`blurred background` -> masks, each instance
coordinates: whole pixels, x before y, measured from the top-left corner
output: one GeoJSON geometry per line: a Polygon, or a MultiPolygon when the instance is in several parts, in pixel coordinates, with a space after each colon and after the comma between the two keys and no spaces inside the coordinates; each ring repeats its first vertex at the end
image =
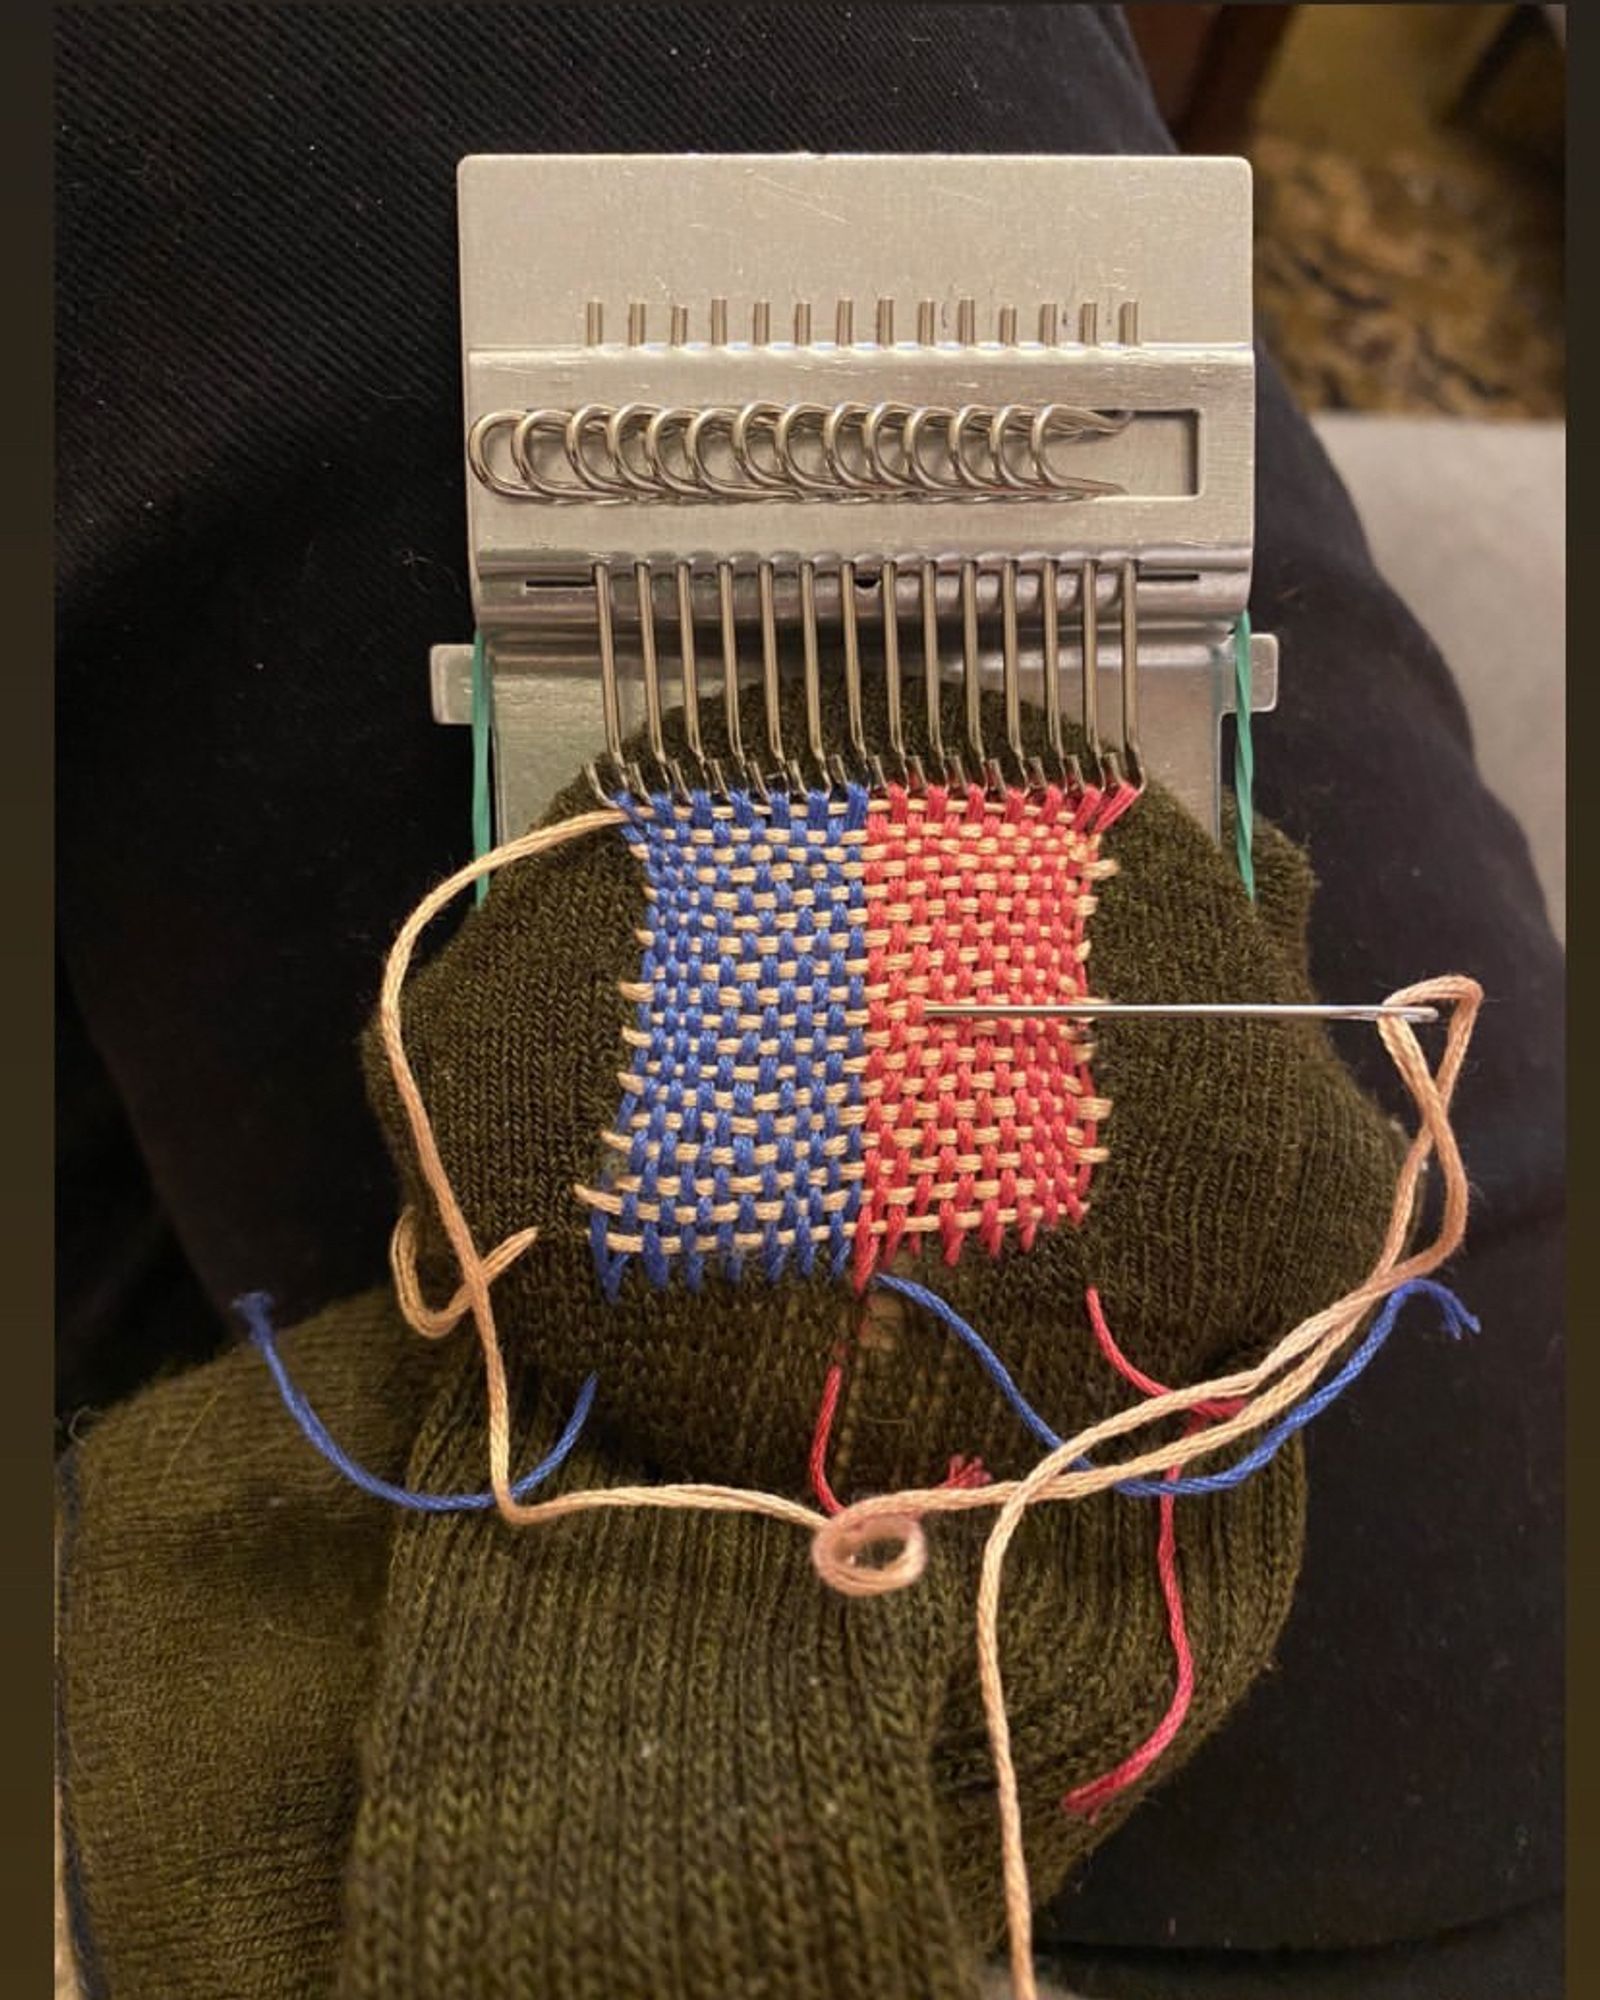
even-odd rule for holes
{"type": "Polygon", "coordinates": [[[1125,8],[1165,118],[1185,151],[1243,153],[1255,168],[1257,324],[1357,500],[1377,562],[1440,644],[1467,699],[1483,774],[1525,826],[1556,929],[1564,936],[1565,358],[1563,289],[1566,8],[1554,5],[1235,5],[1158,4],[1125,8]]]}

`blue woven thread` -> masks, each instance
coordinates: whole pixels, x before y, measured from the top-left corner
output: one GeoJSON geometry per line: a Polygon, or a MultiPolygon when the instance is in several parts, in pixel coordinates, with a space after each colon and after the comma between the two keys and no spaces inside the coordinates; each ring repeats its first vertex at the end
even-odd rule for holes
{"type": "MultiPolygon", "coordinates": [[[[313,1447],[349,1481],[367,1494],[407,1510],[430,1514],[487,1511],[496,1505],[493,1491],[437,1495],[417,1492],[378,1477],[351,1459],[334,1440],[288,1372],[277,1347],[277,1335],[271,1320],[271,1298],[264,1292],[242,1295],[233,1305],[244,1320],[252,1343],[264,1358],[288,1411],[313,1447]]],[[[560,1468],[577,1444],[595,1398],[598,1378],[591,1373],[582,1386],[567,1424],[546,1456],[510,1488],[513,1500],[521,1501],[560,1468]]]]}
{"type": "Polygon", "coordinates": [[[627,1142],[607,1160],[602,1187],[629,1178],[614,1219],[596,1208],[589,1229],[602,1290],[615,1299],[635,1253],[649,1282],[664,1287],[676,1266],[692,1289],[700,1286],[710,1256],[730,1279],[740,1279],[754,1238],[756,1263],[770,1281],[792,1268],[808,1276],[821,1256],[836,1274],[845,1268],[859,1196],[859,1078],[866,1056],[864,1031],[847,1018],[864,1006],[864,921],[864,893],[835,852],[865,827],[868,793],[855,786],[844,795],[774,793],[759,806],[747,793],[733,793],[728,814],[717,815],[706,793],[693,794],[687,808],[662,795],[629,810],[624,832],[641,856],[652,898],[635,1026],[647,1045],[637,1050],[613,1131],[627,1142]],[[640,1239],[638,1253],[613,1248],[617,1237],[640,1239]]]}
{"type": "MultiPolygon", "coordinates": [[[[1449,1289],[1428,1279],[1413,1279],[1391,1293],[1364,1340],[1334,1377],[1296,1406],[1241,1459],[1223,1471],[1168,1480],[1135,1478],[1120,1482],[1112,1489],[1128,1497],[1151,1498],[1209,1494],[1233,1488],[1266,1464],[1290,1438],[1328,1407],[1363,1371],[1387,1339],[1402,1308],[1412,1297],[1429,1296],[1439,1304],[1446,1332],[1455,1339],[1465,1331],[1479,1332],[1479,1322],[1449,1289]]],[[[1013,1411],[1047,1450],[1059,1449],[1063,1441],[1027,1401],[997,1354],[954,1308],[936,1294],[910,1280],[881,1274],[874,1282],[922,1307],[949,1329],[974,1353],[1013,1411]]],[[[1088,1458],[1072,1461],[1074,1470],[1093,1469],[1088,1458]]]]}

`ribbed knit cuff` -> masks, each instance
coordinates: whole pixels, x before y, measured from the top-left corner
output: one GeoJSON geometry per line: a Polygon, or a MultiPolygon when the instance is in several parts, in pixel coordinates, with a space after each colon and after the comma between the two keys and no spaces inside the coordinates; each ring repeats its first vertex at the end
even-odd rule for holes
{"type": "MultiPolygon", "coordinates": [[[[973,1939],[956,1918],[942,1862],[932,1753],[952,1650],[971,1641],[949,1572],[893,1597],[851,1602],[820,1586],[803,1533],[754,1517],[609,1512],[516,1532],[492,1516],[408,1521],[397,1536],[347,1896],[343,2000],[826,2000],[969,2000],[977,1980],[973,1939]]],[[[412,1464],[415,1484],[458,1484],[481,1471],[482,1407],[470,1369],[435,1411],[412,1464]]],[[[610,1484],[637,1471],[585,1452],[562,1475],[562,1484],[610,1484]]]]}

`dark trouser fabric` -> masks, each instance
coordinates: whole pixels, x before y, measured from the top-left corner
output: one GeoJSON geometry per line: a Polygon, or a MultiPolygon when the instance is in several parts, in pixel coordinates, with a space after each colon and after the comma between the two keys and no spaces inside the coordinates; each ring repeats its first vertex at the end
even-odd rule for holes
{"type": "MultiPolygon", "coordinates": [[[[467,151],[785,149],[1148,152],[1170,149],[1118,12],[1079,7],[538,8],[471,6],[64,9],[59,53],[60,947],[64,971],[61,1393],[66,1408],[102,1403],[221,1337],[227,1300],[248,1287],[274,1291],[287,1321],[380,1278],[394,1193],[353,1050],[392,932],[417,895],[468,851],[468,744],[429,720],[427,646],[468,636],[454,230],[454,162],[467,151]]],[[[1191,1950],[1195,1994],[1233,1992],[1217,1954],[1351,1950],[1345,1993],[1367,1990],[1370,1947],[1454,1933],[1440,1991],[1474,1993],[1471,1937],[1518,1938],[1521,2000],[1559,1991],[1554,1925],[1498,1925],[1560,1886],[1562,968],[1521,833],[1477,777],[1462,703],[1434,646],[1375,573],[1346,495],[1268,361],[1260,372],[1255,620],[1284,643],[1282,707],[1258,729],[1258,807],[1308,848],[1322,887],[1313,914],[1313,974],[1329,997],[1366,998],[1432,972],[1470,971],[1490,993],[1458,1111],[1477,1199],[1469,1247],[1451,1275],[1485,1331],[1460,1349],[1404,1337],[1311,1434],[1308,1556],[1279,1660],[1235,1721],[1101,1851],[1040,1932],[1093,1950],[1074,1977],[1109,1994],[1118,1949],[1161,1947],[1178,1993],[1191,1950]]],[[[1356,1029],[1340,1044],[1365,1082],[1388,1092],[1376,1040],[1356,1029]]]]}

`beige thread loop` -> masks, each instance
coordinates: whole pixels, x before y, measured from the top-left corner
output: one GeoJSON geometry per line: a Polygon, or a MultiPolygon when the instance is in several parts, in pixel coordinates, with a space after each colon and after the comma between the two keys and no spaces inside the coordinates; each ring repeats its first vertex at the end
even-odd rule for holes
{"type": "MultiPolygon", "coordinates": [[[[407,1206],[398,1217],[390,1238],[389,1264],[402,1314],[416,1331],[431,1339],[450,1333],[470,1308],[467,1285],[460,1285],[445,1308],[430,1308],[422,1295],[416,1264],[417,1246],[417,1222],[415,1210],[407,1206]]],[[[535,1225],[513,1233],[483,1260],[484,1276],[491,1282],[523,1255],[537,1240],[540,1232],[535,1225]]]]}
{"type": "Polygon", "coordinates": [[[819,1527],[810,1545],[813,1563],[821,1579],[842,1594],[855,1597],[873,1597],[888,1594],[916,1583],[925,1571],[928,1553],[925,1536],[919,1520],[912,1514],[878,1514],[866,1519],[848,1508],[819,1527]],[[864,1566],[856,1559],[869,1549],[883,1550],[898,1543],[897,1553],[875,1565],[864,1566]]]}
{"type": "Polygon", "coordinates": [[[830,1586],[858,1598],[904,1588],[923,1575],[927,1554],[922,1518],[980,1507],[1000,1508],[983,1554],[975,1611],[978,1668],[995,1774],[1014,2000],[1038,2000],[1032,1965],[1031,1899],[998,1641],[1000,1595],[1006,1552],[1029,1505],[1080,1498],[1130,1478],[1180,1467],[1264,1426],[1304,1395],[1335,1360],[1367,1312],[1404,1283],[1436,1271],[1464,1238],[1469,1187],[1448,1111],[1483,996],[1479,983],[1459,974],[1421,982],[1388,996],[1391,1005],[1436,1004],[1451,1009],[1439,1068],[1432,1071],[1411,1024],[1389,1017],[1378,1023],[1383,1042],[1416,1107],[1419,1123],[1397,1178],[1389,1223],[1378,1260],[1363,1283],[1292,1330],[1259,1363],[1226,1376],[1143,1400],[1087,1428],[1042,1459],[1024,1478],[971,1489],[947,1486],[866,1497],[830,1519],[781,1495],[708,1483],[583,1490],[519,1504],[511,1495],[509,1397],[489,1286],[535,1239],[524,1229],[480,1257],[449,1178],[403,1043],[400,1002],[405,976],[424,928],[450,901],[483,875],[625,821],[622,811],[607,808],[529,833],[477,858],[428,894],[402,926],[387,960],[379,1001],[380,1036],[426,1183],[463,1279],[448,1306],[432,1309],[422,1300],[415,1270],[415,1221],[403,1215],[392,1240],[391,1257],[400,1307],[416,1330],[434,1339],[470,1311],[484,1355],[490,1484],[501,1516],[514,1525],[549,1523],[580,1512],[634,1507],[761,1515],[811,1531],[813,1566],[830,1586]],[[1069,1469],[1098,1446],[1208,1401],[1244,1399],[1236,1414],[1201,1431],[1086,1470],[1069,1469]],[[1437,1152],[1445,1198],[1434,1241],[1402,1259],[1427,1159],[1437,1152]],[[900,1552],[881,1567],[857,1565],[856,1555],[898,1541],[900,1552]]]}

